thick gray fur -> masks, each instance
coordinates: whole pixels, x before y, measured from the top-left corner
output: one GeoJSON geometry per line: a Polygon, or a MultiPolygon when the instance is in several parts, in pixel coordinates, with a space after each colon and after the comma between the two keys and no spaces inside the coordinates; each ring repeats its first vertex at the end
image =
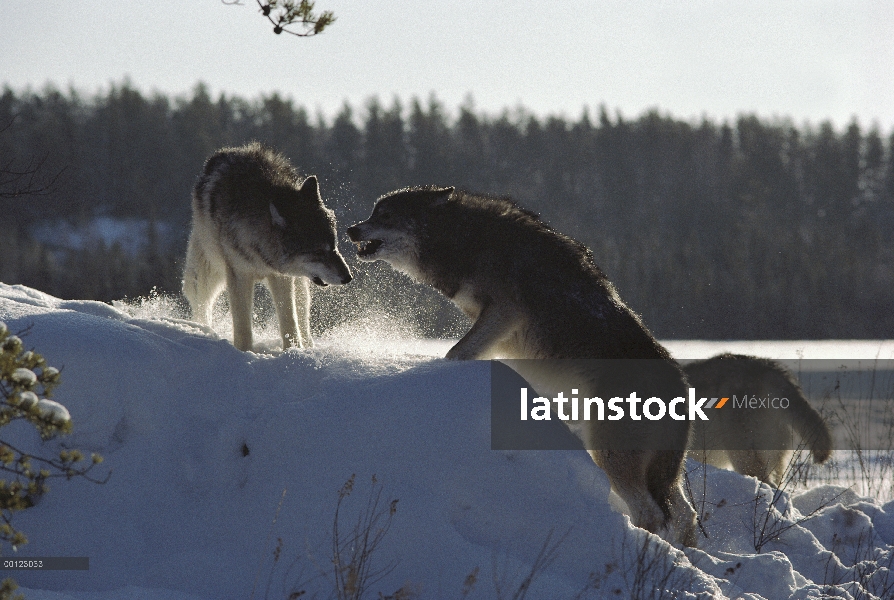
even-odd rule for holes
{"type": "MultiPolygon", "coordinates": [[[[653,369],[640,372],[635,384],[642,393],[668,398],[687,395],[685,380],[677,364],[618,295],[585,246],[549,227],[531,212],[522,209],[509,200],[470,194],[449,188],[424,187],[399,190],[379,198],[369,219],[348,229],[348,235],[358,246],[358,255],[363,261],[383,260],[416,280],[430,285],[448,297],[474,322],[471,328],[447,354],[449,359],[649,359],[653,369]]],[[[583,434],[593,460],[606,471],[616,492],[627,502],[635,524],[657,533],[662,532],[687,545],[694,545],[694,512],[681,491],[680,476],[689,436],[689,421],[661,422],[668,450],[612,450],[612,446],[629,448],[629,441],[655,434],[654,424],[626,420],[609,422],[591,421],[583,434]]],[[[522,374],[543,396],[566,388],[569,381],[582,382],[581,395],[597,395],[620,382],[610,380],[617,375],[597,366],[566,372],[556,366],[562,361],[523,361],[522,374]]]]}
{"type": "Polygon", "coordinates": [[[697,421],[694,426],[690,453],[692,457],[719,467],[731,466],[738,472],[755,477],[774,486],[781,485],[793,451],[799,445],[792,432],[797,434],[812,454],[814,463],[822,463],[829,458],[832,450],[832,436],[826,421],[810,404],[794,375],[775,361],[759,357],[726,353],[711,358],[686,364],[683,368],[691,386],[695,388],[700,397],[730,397],[744,393],[761,398],[786,398],[790,401],[788,409],[758,408],[735,408],[732,404],[710,412],[710,421],[697,421]],[[717,449],[725,442],[735,442],[736,450],[717,449]]]}
{"type": "Polygon", "coordinates": [[[350,270],[338,250],[334,213],[323,204],[316,176],[302,180],[284,156],[261,144],[253,143],[241,147],[221,149],[208,159],[193,191],[193,217],[183,278],[183,292],[190,304],[194,320],[211,325],[213,303],[226,286],[233,320],[233,343],[240,350],[252,350],[251,318],[255,283],[263,280],[271,291],[284,347],[311,347],[309,280],[321,286],[348,283],[351,279],[350,270]]]}

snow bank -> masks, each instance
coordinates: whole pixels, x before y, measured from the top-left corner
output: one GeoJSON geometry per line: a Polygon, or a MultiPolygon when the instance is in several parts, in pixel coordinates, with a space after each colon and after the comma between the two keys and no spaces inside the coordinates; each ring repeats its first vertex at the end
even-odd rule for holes
{"type": "MultiPolygon", "coordinates": [[[[410,588],[423,598],[457,598],[474,578],[470,599],[510,596],[537,564],[530,597],[658,597],[654,587],[687,592],[676,597],[809,598],[827,592],[848,599],[867,591],[879,596],[889,580],[894,538],[894,507],[830,489],[790,498],[739,474],[691,465],[690,479],[707,534],[698,550],[680,551],[630,525],[629,519],[612,508],[607,479],[583,451],[491,451],[490,446],[489,365],[480,362],[458,363],[442,360],[445,343],[416,341],[372,343],[383,335],[365,324],[358,342],[348,326],[321,339],[314,350],[243,354],[211,330],[173,316],[85,301],[62,301],[28,288],[0,284],[0,317],[14,333],[32,325],[24,341],[62,370],[62,384],[53,398],[69,410],[75,428],[65,445],[102,454],[113,472],[108,484],[53,481],[50,493],[14,520],[30,539],[20,556],[89,556],[90,571],[13,572],[29,597],[44,600],[203,598],[285,597],[299,588],[326,598],[331,592],[333,519],[340,488],[356,473],[354,490],[342,503],[342,536],[364,512],[371,490],[382,489],[382,507],[398,499],[389,531],[373,557],[374,569],[393,567],[370,589],[371,597],[410,588]],[[755,519],[764,514],[766,522],[760,555],[755,550],[755,519]]],[[[0,435],[36,452],[53,454],[59,442],[44,445],[26,428],[8,427],[0,435]]]]}

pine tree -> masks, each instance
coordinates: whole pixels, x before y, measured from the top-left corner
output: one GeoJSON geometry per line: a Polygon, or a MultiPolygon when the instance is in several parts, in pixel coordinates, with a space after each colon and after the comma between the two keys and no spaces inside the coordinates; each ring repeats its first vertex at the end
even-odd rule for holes
{"type": "MultiPolygon", "coordinates": [[[[60,382],[60,371],[49,365],[41,355],[24,348],[21,337],[10,332],[5,324],[0,321],[0,428],[20,419],[32,425],[44,441],[72,432],[72,422],[68,410],[61,404],[49,399],[53,391],[60,382]]],[[[94,467],[102,462],[102,456],[92,454],[89,461],[79,450],[63,449],[54,459],[26,453],[0,437],[0,525],[0,543],[8,544],[14,550],[28,542],[26,536],[12,526],[13,513],[32,507],[38,498],[49,491],[47,481],[51,479],[81,477],[98,484],[107,481],[94,479],[90,474],[94,467]]],[[[0,599],[11,598],[16,585],[7,578],[0,587],[0,599]]]]}

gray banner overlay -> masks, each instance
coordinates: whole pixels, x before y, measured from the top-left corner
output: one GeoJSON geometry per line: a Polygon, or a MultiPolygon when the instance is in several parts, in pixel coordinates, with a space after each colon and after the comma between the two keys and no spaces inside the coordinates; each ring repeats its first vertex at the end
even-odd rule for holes
{"type": "Polygon", "coordinates": [[[13,557],[15,558],[0,557],[0,570],[89,570],[89,557],[13,557]]]}
{"type": "Polygon", "coordinates": [[[894,360],[810,359],[769,361],[752,357],[734,356],[704,361],[679,361],[680,369],[668,360],[507,360],[491,362],[491,448],[509,450],[677,450],[680,445],[680,432],[688,429],[689,448],[705,450],[829,450],[894,451],[894,360]]]}

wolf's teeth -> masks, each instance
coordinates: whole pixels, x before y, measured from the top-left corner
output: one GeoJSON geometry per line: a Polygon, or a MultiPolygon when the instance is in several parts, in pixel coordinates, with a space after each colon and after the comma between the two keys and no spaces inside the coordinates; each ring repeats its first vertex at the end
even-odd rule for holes
{"type": "Polygon", "coordinates": [[[356,242],[358,255],[363,256],[367,256],[375,253],[383,244],[382,240],[374,239],[366,240],[356,242]]]}

